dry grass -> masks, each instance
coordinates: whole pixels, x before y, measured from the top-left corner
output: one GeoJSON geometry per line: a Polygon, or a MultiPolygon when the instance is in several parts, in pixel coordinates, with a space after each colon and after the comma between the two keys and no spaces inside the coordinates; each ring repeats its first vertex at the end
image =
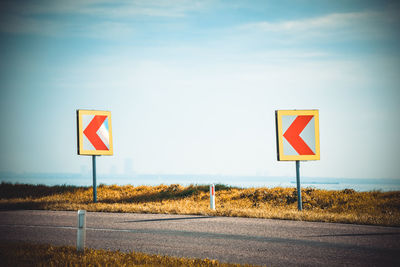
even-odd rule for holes
{"type": "Polygon", "coordinates": [[[251,266],[249,265],[230,264],[220,263],[215,260],[203,259],[192,259],[155,255],[150,255],[136,252],[124,253],[117,251],[112,251],[87,249],[82,253],[78,253],[74,247],[68,246],[59,247],[47,245],[42,245],[7,243],[2,243],[0,246],[0,265],[3,266],[194,266],[203,267],[220,266],[225,267],[238,266],[251,266]]]}
{"type": "Polygon", "coordinates": [[[92,203],[92,188],[88,187],[58,186],[53,187],[28,185],[15,185],[3,183],[0,187],[0,209],[36,209],[59,210],[73,210],[84,209],[88,211],[152,213],[185,214],[250,217],[332,222],[396,226],[400,226],[400,191],[388,192],[359,192],[349,189],[338,191],[307,188],[302,190],[303,205],[304,209],[302,212],[297,211],[297,194],[295,188],[251,188],[245,189],[233,188],[222,185],[216,185],[216,211],[209,210],[209,186],[190,186],[184,187],[179,185],[139,186],[106,186],[102,185],[98,187],[98,203],[92,203]]]}

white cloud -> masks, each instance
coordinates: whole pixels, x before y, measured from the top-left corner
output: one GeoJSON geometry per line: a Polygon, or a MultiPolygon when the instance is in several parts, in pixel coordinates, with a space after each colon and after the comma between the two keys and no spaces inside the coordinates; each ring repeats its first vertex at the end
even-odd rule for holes
{"type": "Polygon", "coordinates": [[[99,39],[117,39],[130,38],[136,32],[133,26],[126,23],[122,23],[110,21],[106,21],[104,22],[98,23],[82,27],[80,32],[76,35],[87,37],[99,39]]]}
{"type": "Polygon", "coordinates": [[[143,1],[115,1],[95,0],[51,1],[43,0],[45,1],[9,2],[2,5],[2,15],[0,19],[0,32],[24,34],[34,34],[48,36],[65,36],[69,37],[74,36],[105,39],[110,38],[124,38],[133,34],[134,28],[141,26],[131,21],[136,18],[142,18],[154,19],[154,17],[159,17],[168,19],[174,17],[184,17],[189,12],[202,9],[207,5],[208,1],[204,2],[184,0],[174,1],[173,2],[157,0],[143,1]]]}
{"type": "Polygon", "coordinates": [[[59,32],[62,27],[61,23],[56,24],[48,20],[39,20],[34,18],[26,17],[11,15],[5,15],[0,22],[0,32],[10,33],[27,34],[53,35],[58,32],[59,32]]]}
{"type": "Polygon", "coordinates": [[[361,37],[366,38],[385,38],[393,35],[393,31],[392,27],[400,23],[398,12],[394,11],[370,11],[347,13],[334,13],[323,16],[298,20],[294,20],[275,22],[264,21],[255,23],[251,23],[240,26],[239,29],[249,32],[286,35],[291,37],[295,36],[300,39],[320,37],[347,37],[352,39],[361,37]]]}
{"type": "Polygon", "coordinates": [[[345,13],[343,14],[330,14],[325,16],[300,20],[285,21],[279,22],[266,22],[268,21],[247,24],[242,26],[243,29],[267,31],[271,32],[290,31],[303,31],[321,29],[329,29],[342,27],[350,25],[354,21],[367,16],[367,14],[357,13],[345,13]]]}
{"type": "Polygon", "coordinates": [[[66,37],[82,37],[98,39],[118,39],[131,38],[135,31],[133,26],[127,23],[110,21],[111,20],[92,23],[84,24],[71,21],[61,21],[55,22],[48,19],[41,19],[28,17],[14,16],[8,16],[8,19],[6,23],[0,23],[0,32],[23,34],[33,34],[45,36],[66,37]]]}
{"type": "Polygon", "coordinates": [[[152,1],[124,1],[120,2],[115,5],[112,5],[116,3],[111,0],[111,5],[89,5],[82,9],[82,13],[105,16],[108,17],[119,17],[117,18],[126,17],[146,16],[157,17],[181,17],[185,16],[188,12],[200,9],[203,9],[207,1],[203,2],[186,0],[170,1],[154,0],[152,1]]]}
{"type": "Polygon", "coordinates": [[[12,1],[4,5],[6,10],[9,12],[25,15],[66,14],[87,14],[97,16],[107,17],[146,16],[176,17],[185,16],[187,12],[202,9],[212,1],[201,1],[179,0],[174,1],[152,0],[140,0],[128,1],[124,0],[120,1],[101,0],[83,0],[53,1],[43,0],[41,1],[27,1],[24,3],[12,1]]]}

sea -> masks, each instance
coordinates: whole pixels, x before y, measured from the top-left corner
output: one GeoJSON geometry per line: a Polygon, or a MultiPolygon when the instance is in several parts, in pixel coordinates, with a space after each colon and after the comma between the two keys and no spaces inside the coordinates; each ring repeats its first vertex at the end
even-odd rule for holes
{"type": "MultiPolygon", "coordinates": [[[[202,175],[182,174],[132,174],[128,175],[118,174],[103,174],[99,173],[96,178],[96,185],[132,185],[136,186],[141,185],[161,185],[180,184],[184,186],[192,185],[224,184],[225,185],[243,188],[260,187],[266,187],[270,188],[277,187],[286,187],[295,188],[297,185],[295,177],[290,177],[284,176],[280,177],[272,176],[241,176],[219,175],[210,175],[206,174],[202,175]]],[[[352,189],[358,191],[400,191],[400,179],[374,178],[363,179],[359,178],[318,177],[317,177],[300,177],[301,188],[311,188],[331,190],[337,190],[352,189]]],[[[0,173],[0,183],[39,184],[51,186],[58,185],[91,186],[93,185],[92,173],[0,173]]]]}

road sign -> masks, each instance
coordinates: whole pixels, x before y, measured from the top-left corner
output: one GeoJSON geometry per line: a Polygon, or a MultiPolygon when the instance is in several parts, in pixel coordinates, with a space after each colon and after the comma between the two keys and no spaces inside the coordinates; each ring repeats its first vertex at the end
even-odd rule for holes
{"type": "Polygon", "coordinates": [[[316,160],[320,159],[319,127],[319,114],[318,110],[276,110],[277,149],[278,161],[316,160]]]}
{"type": "Polygon", "coordinates": [[[83,110],[77,110],[78,134],[78,155],[113,155],[112,131],[111,120],[111,111],[83,110]]]}

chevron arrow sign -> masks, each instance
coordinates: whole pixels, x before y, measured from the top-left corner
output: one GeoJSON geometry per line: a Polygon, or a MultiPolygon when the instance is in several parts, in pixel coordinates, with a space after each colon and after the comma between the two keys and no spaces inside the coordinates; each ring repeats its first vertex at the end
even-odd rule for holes
{"type": "Polygon", "coordinates": [[[111,112],[107,111],[89,110],[77,110],[78,132],[78,155],[112,155],[113,153],[112,137],[111,116],[111,112]]]}
{"type": "Polygon", "coordinates": [[[290,160],[320,160],[319,133],[319,114],[318,110],[276,110],[276,123],[277,145],[277,153],[279,161],[290,160]]]}

